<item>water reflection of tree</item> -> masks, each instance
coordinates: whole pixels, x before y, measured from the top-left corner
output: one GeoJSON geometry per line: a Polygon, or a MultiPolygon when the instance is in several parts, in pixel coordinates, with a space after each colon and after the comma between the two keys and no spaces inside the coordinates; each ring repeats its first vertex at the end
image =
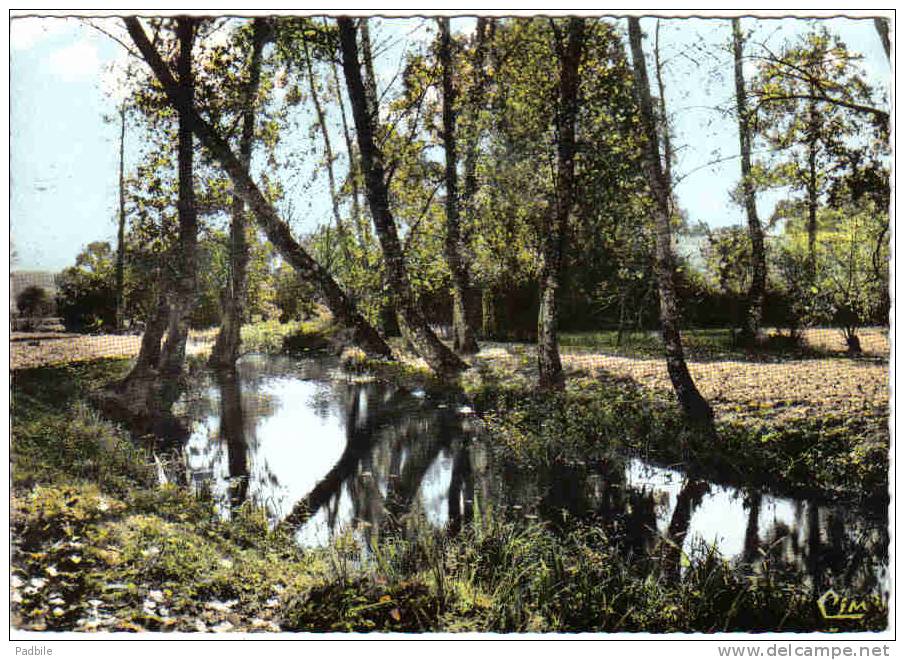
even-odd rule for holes
{"type": "Polygon", "coordinates": [[[830,588],[861,595],[885,592],[888,587],[881,579],[882,569],[888,559],[888,534],[883,520],[871,520],[841,508],[810,502],[801,502],[796,505],[794,518],[790,526],[778,521],[765,530],[759,552],[763,557],[757,569],[801,576],[817,597],[830,588]]]}
{"type": "Polygon", "coordinates": [[[454,450],[453,465],[447,499],[448,505],[448,530],[450,535],[455,535],[460,532],[464,524],[471,522],[474,516],[474,494],[475,488],[469,444],[466,440],[460,440],[454,450]]]}
{"type": "Polygon", "coordinates": [[[681,576],[681,563],[684,545],[690,526],[691,519],[695,509],[699,507],[705,494],[709,492],[710,487],[708,483],[697,479],[687,478],[677,497],[676,502],[665,537],[662,558],[664,573],[675,580],[681,576]]]}
{"type": "Polygon", "coordinates": [[[235,369],[224,368],[218,371],[216,375],[220,402],[220,438],[226,445],[229,480],[229,496],[230,508],[234,511],[246,500],[249,486],[248,447],[246,439],[245,416],[243,405],[240,379],[235,369]]]}
{"type": "MultiPolygon", "coordinates": [[[[352,395],[344,397],[346,407],[345,418],[346,445],[340,457],[331,469],[314,487],[309,493],[295,504],[292,510],[281,523],[284,528],[291,529],[297,528],[306,522],[322,507],[333,498],[339,496],[343,487],[349,479],[356,476],[361,460],[371,449],[379,430],[399,421],[399,410],[404,398],[409,398],[407,394],[398,390],[385,406],[368,406],[368,415],[361,415],[361,398],[354,392],[347,392],[352,395]]],[[[365,390],[366,396],[373,393],[374,389],[365,390]]]]}

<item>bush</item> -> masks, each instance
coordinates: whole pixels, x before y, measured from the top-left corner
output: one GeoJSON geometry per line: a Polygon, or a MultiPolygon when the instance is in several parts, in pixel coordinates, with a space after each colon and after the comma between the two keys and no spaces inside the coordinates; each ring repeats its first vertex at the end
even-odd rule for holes
{"type": "Polygon", "coordinates": [[[116,323],[116,298],[114,268],[114,254],[109,244],[105,242],[95,242],[90,244],[77,256],[75,266],[65,269],[60,276],[57,298],[57,308],[68,331],[98,331],[114,328],[116,323]]]}

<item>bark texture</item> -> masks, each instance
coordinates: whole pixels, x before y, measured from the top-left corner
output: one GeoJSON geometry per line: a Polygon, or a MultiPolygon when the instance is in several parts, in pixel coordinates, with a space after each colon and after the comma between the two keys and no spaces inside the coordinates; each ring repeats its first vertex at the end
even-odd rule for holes
{"type": "Polygon", "coordinates": [[[756,342],[760,332],[766,288],[766,261],[763,230],[757,211],[754,186],[751,175],[751,150],[752,134],[751,117],[748,109],[746,88],[743,70],[743,38],[739,19],[735,17],[732,21],[736,103],[738,122],[741,160],[742,192],[748,224],[748,231],[752,249],[752,280],[750,285],[742,327],[742,342],[752,344],[756,342]]]}
{"type": "Polygon", "coordinates": [[[98,395],[98,403],[108,414],[138,427],[163,429],[167,435],[181,435],[184,429],[168,420],[169,410],[179,393],[179,379],[183,367],[190,315],[195,302],[196,290],[195,272],[196,268],[197,222],[193,182],[193,151],[191,119],[184,110],[193,102],[192,53],[195,26],[193,18],[179,17],[176,26],[178,43],[177,78],[172,80],[177,118],[178,199],[177,204],[179,231],[174,267],[164,278],[156,309],[147,324],[137,360],[131,371],[122,381],[98,395]],[[160,345],[166,330],[165,341],[160,345]]]}
{"type": "MultiPolygon", "coordinates": [[[[228,285],[223,297],[221,327],[211,353],[209,363],[215,367],[229,367],[234,365],[239,356],[241,324],[244,318],[246,287],[246,274],[249,257],[246,236],[247,228],[245,202],[237,193],[232,200],[229,250],[230,264],[228,285]]],[[[266,19],[258,18],[253,22],[252,48],[249,61],[248,78],[244,92],[242,115],[242,128],[239,145],[239,159],[245,169],[249,170],[251,161],[255,126],[255,108],[260,79],[262,53],[269,32],[266,19]]]]}
{"type": "MultiPolygon", "coordinates": [[[[273,205],[269,203],[251,178],[247,170],[232,152],[229,145],[191,108],[194,130],[203,144],[224,169],[231,180],[236,192],[245,200],[267,237],[285,260],[305,279],[315,285],[338,323],[351,330],[353,342],[370,354],[387,358],[392,358],[392,351],[383,339],[357,310],[355,306],[327,271],[316,262],[294,239],[288,226],[280,217],[273,205]]],[[[179,95],[175,80],[164,62],[145,34],[137,18],[127,17],[124,21],[135,44],[163,87],[171,103],[178,103],[179,95]]]]}
{"type": "Polygon", "coordinates": [[[198,225],[194,189],[194,162],[193,131],[191,111],[194,101],[194,82],[192,70],[192,53],[195,29],[195,19],[180,16],[177,20],[176,29],[179,45],[179,55],[177,63],[179,102],[177,106],[178,124],[177,152],[178,162],[178,199],[179,237],[178,274],[171,294],[170,311],[167,335],[161,352],[160,371],[164,379],[172,381],[180,376],[183,366],[191,312],[194,306],[197,293],[196,278],[196,261],[198,225]]]}
{"type": "Polygon", "coordinates": [[[669,184],[665,178],[659,154],[658,139],[641,37],[640,23],[638,17],[628,17],[629,39],[632,53],[634,80],[642,127],[643,152],[649,185],[653,199],[656,242],[655,265],[660,303],[661,330],[665,346],[668,372],[678,400],[687,418],[694,423],[704,424],[706,429],[712,433],[712,410],[695,385],[685,361],[679,326],[679,312],[674,280],[675,264],[671,244],[671,233],[669,209],[669,184]]]}
{"type": "Polygon", "coordinates": [[[456,98],[453,82],[453,62],[451,37],[448,17],[438,18],[439,28],[439,58],[442,74],[442,136],[445,152],[446,218],[446,234],[445,243],[446,259],[451,275],[451,290],[453,302],[453,320],[454,350],[466,354],[476,354],[479,349],[466,307],[466,299],[469,282],[468,270],[465,260],[461,221],[458,176],[458,163],[455,102],[456,98]]]}
{"type": "Polygon", "coordinates": [[[344,72],[356,128],[357,138],[371,214],[383,254],[388,281],[396,297],[396,306],[418,354],[423,357],[431,368],[441,376],[452,376],[467,366],[445,345],[439,340],[431,329],[412,290],[407,273],[394,219],[390,210],[383,156],[374,139],[376,120],[376,101],[363,83],[355,29],[352,19],[341,16],[338,20],[344,72]]]}
{"type": "Polygon", "coordinates": [[[120,138],[119,161],[119,212],[117,238],[117,248],[115,270],[115,288],[116,294],[115,311],[116,315],[115,320],[116,330],[122,330],[124,326],[124,279],[125,257],[125,235],[126,215],[125,192],[124,155],[124,146],[126,126],[126,107],[124,102],[120,107],[120,138]]]}
{"type": "Polygon", "coordinates": [[[559,352],[557,294],[560,284],[563,254],[570,216],[574,201],[574,170],[576,121],[578,106],[579,68],[583,46],[585,25],[583,18],[569,18],[567,36],[564,45],[558,30],[554,30],[559,52],[559,104],[556,120],[557,146],[557,171],[556,194],[553,217],[543,243],[543,261],[540,279],[540,306],[538,320],[538,351],[539,385],[540,389],[563,389],[564,379],[559,352]]]}

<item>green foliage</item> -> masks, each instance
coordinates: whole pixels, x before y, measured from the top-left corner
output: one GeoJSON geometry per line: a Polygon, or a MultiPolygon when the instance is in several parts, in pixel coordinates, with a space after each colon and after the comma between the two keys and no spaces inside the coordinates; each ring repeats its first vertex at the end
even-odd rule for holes
{"type": "Polygon", "coordinates": [[[67,329],[94,331],[115,327],[115,307],[116,293],[114,289],[114,254],[109,244],[105,242],[92,242],[76,258],[75,265],[63,271],[58,280],[57,307],[67,329]]]}
{"type": "Polygon", "coordinates": [[[20,316],[25,317],[42,317],[47,315],[52,309],[52,301],[50,300],[46,290],[42,287],[34,285],[30,285],[22,290],[16,297],[16,305],[20,316]]]}
{"type": "Polygon", "coordinates": [[[858,328],[870,323],[884,323],[888,312],[888,243],[886,239],[887,217],[869,202],[861,207],[848,205],[841,209],[823,208],[818,214],[816,271],[812,280],[808,268],[807,238],[800,215],[788,217],[783,239],[773,260],[790,307],[788,326],[796,333],[800,328],[820,323],[837,325],[850,337],[856,336],[858,328]]]}

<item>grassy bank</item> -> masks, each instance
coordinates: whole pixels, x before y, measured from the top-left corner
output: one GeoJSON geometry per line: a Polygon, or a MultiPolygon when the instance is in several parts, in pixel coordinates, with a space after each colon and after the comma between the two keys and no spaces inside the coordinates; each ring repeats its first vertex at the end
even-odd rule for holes
{"type": "MultiPolygon", "coordinates": [[[[821,620],[812,593],[800,577],[767,570],[754,579],[743,576],[705,549],[683,560],[682,578],[666,561],[627,554],[598,527],[577,524],[558,532],[546,526],[485,519],[454,537],[426,526],[406,537],[385,537],[370,560],[363,562],[358,547],[346,537],[323,549],[302,551],[289,536],[269,530],[263,512],[246,503],[229,521],[220,519],[211,502],[176,486],[157,486],[152,456],[135,444],[124,430],[100,418],[85,401],[89,390],[124,372],[126,361],[114,360],[14,372],[12,393],[13,541],[12,604],[14,625],[20,628],[58,630],[264,631],[268,630],[633,631],[875,629],[885,627],[885,609],[879,606],[860,622],[821,620]]],[[[667,433],[668,412],[628,391],[608,410],[594,408],[617,390],[572,384],[560,403],[527,399],[510,384],[470,390],[476,400],[499,407],[487,415],[496,440],[529,470],[533,461],[568,460],[593,433],[617,435],[619,426],[646,423],[649,433],[667,433]],[[550,432],[531,436],[535,421],[550,432]],[[563,431],[558,448],[549,440],[563,431]],[[588,414],[571,415],[580,405],[588,414]]]]}
{"type": "Polygon", "coordinates": [[[741,415],[717,415],[718,442],[714,443],[686,423],[670,391],[644,388],[632,379],[612,376],[573,374],[562,394],[538,394],[529,379],[519,378],[509,369],[496,369],[491,361],[466,379],[465,388],[483,417],[496,445],[502,446],[511,460],[528,465],[536,464],[590,462],[603,458],[614,448],[626,448],[646,458],[666,464],[683,463],[688,471],[715,481],[737,485],[768,485],[774,492],[883,505],[887,496],[889,436],[885,409],[873,409],[859,416],[828,408],[818,415],[777,417],[771,407],[756,408],[741,415]]]}

